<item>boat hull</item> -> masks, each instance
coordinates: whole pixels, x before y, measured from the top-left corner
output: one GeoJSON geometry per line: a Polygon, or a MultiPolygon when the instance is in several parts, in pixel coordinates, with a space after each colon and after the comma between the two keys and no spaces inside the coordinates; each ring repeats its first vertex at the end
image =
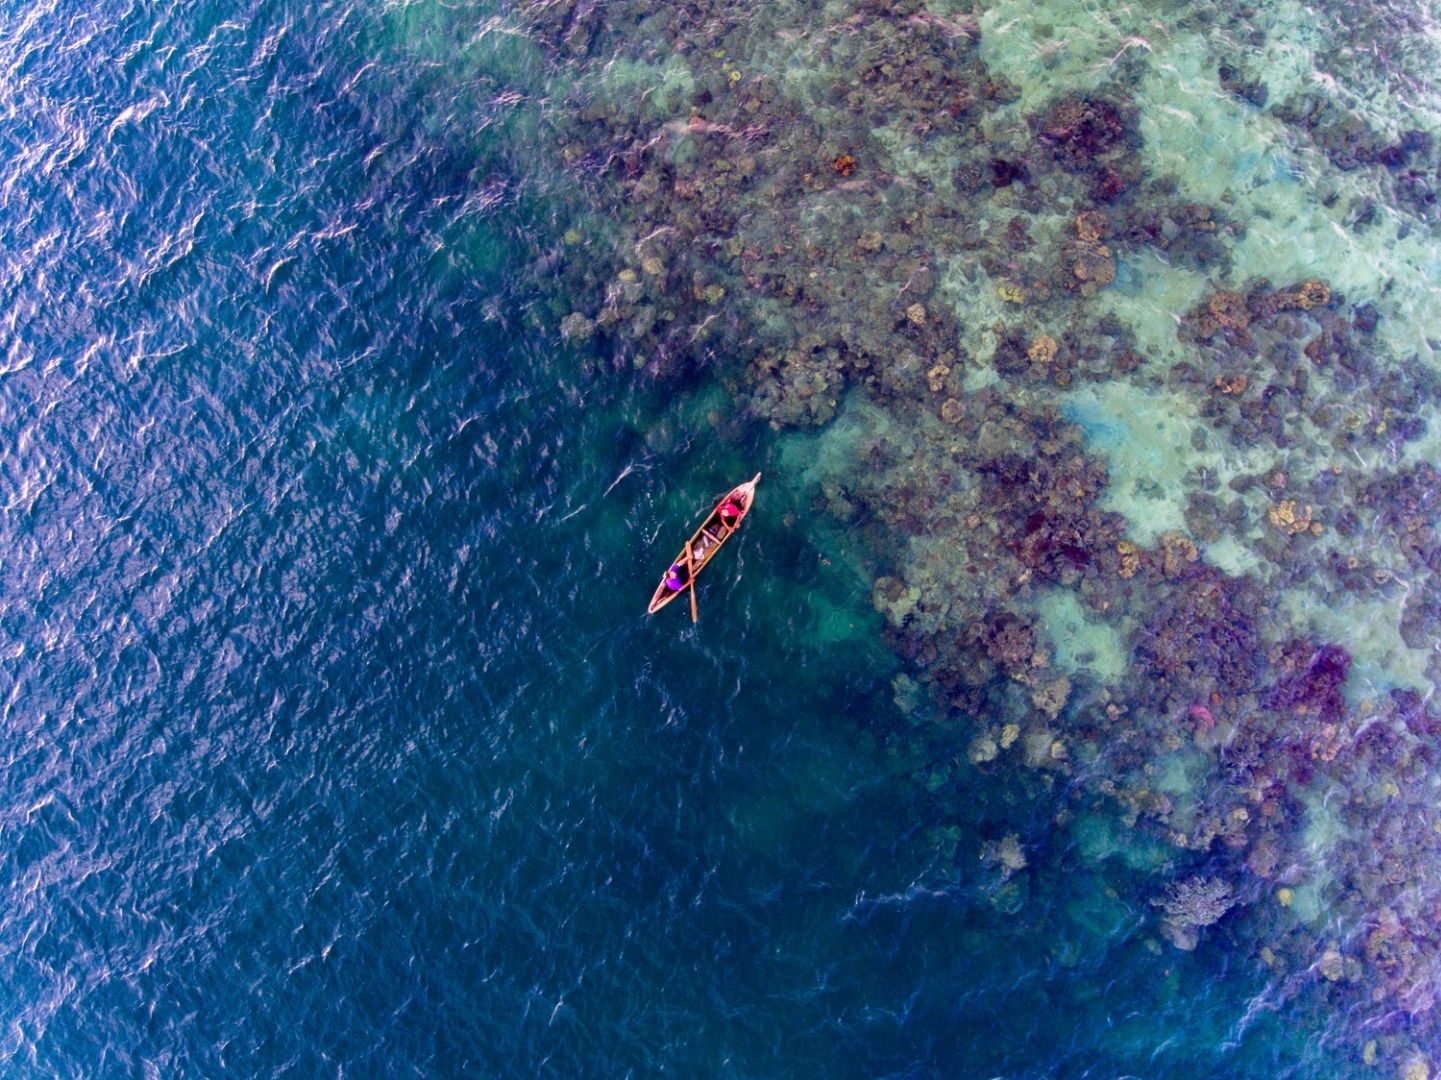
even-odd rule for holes
{"type": "Polygon", "coordinates": [[[748,516],[754,500],[756,486],[762,477],[758,472],[753,479],[734,488],[719,500],[695,532],[672,561],[672,565],[687,567],[689,554],[690,578],[680,590],[672,590],[665,584],[666,570],[648,605],[648,614],[653,614],[694,587],[696,578],[703,569],[713,561],[717,552],[737,532],[748,516]],[[733,501],[740,507],[741,513],[734,525],[728,528],[720,523],[719,510],[727,501],[733,501]]]}

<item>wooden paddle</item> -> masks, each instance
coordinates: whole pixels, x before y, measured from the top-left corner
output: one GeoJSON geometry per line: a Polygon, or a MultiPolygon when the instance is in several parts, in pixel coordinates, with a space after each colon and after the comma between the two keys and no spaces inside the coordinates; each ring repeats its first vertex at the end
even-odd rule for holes
{"type": "Polygon", "coordinates": [[[693,623],[698,623],[698,616],[695,584],[696,576],[691,545],[687,542],[686,549],[687,565],[689,577],[690,605],[693,623]]]}

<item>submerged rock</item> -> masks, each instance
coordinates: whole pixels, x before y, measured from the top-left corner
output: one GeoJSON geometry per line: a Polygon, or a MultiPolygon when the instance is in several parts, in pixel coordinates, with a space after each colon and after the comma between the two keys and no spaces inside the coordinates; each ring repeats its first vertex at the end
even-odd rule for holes
{"type": "Polygon", "coordinates": [[[1078,255],[1072,267],[1074,275],[1079,281],[1100,286],[1108,285],[1114,282],[1116,274],[1115,264],[1110,257],[1109,250],[1104,247],[1082,250],[1078,255]]]}
{"type": "Polygon", "coordinates": [[[1430,1080],[1431,1074],[1429,1061],[1424,1055],[1417,1053],[1407,1058],[1403,1063],[1399,1071],[1400,1080],[1430,1080]]]}
{"type": "Polygon", "coordinates": [[[562,320],[559,328],[562,338],[568,341],[577,342],[584,342],[594,335],[596,328],[595,324],[589,317],[579,312],[573,312],[562,320]]]}
{"type": "Polygon", "coordinates": [[[1034,705],[1050,718],[1055,719],[1064,707],[1071,691],[1071,681],[1067,676],[1061,675],[1053,679],[1032,687],[1031,696],[1034,705]]]}
{"type": "Polygon", "coordinates": [[[967,758],[974,764],[982,764],[995,760],[999,753],[999,748],[995,740],[988,733],[983,733],[974,737],[968,747],[967,758]]]}
{"type": "Polygon", "coordinates": [[[1199,940],[1199,930],[1217,923],[1237,902],[1231,884],[1219,878],[1197,875],[1182,881],[1173,883],[1162,897],[1152,901],[1153,906],[1161,907],[1165,914],[1162,924],[1162,936],[1177,948],[1186,951],[1195,950],[1199,940]]]}
{"type": "Polygon", "coordinates": [[[1329,948],[1322,954],[1318,963],[1318,969],[1323,978],[1332,982],[1338,981],[1344,976],[1344,961],[1340,952],[1333,948],[1329,948]]]}

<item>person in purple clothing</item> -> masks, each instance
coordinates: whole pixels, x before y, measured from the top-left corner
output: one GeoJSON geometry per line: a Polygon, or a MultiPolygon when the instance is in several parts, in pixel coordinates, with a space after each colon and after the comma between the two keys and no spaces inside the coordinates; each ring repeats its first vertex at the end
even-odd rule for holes
{"type": "Polygon", "coordinates": [[[668,570],[664,579],[665,586],[672,592],[679,592],[687,585],[690,576],[688,568],[680,564],[673,564],[668,570]]]}

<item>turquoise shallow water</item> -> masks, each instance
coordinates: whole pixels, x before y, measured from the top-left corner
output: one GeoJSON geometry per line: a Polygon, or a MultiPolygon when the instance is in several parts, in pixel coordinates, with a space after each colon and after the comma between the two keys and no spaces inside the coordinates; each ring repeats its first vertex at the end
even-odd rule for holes
{"type": "MultiPolygon", "coordinates": [[[[592,304],[561,271],[592,256],[567,231],[604,236],[606,204],[554,142],[563,88],[652,78],[601,53],[571,71],[522,35],[515,10],[489,6],[254,3],[244,7],[10,4],[0,34],[0,299],[0,749],[0,1072],[21,1076],[1339,1076],[1361,1067],[1331,1054],[1326,1037],[1344,1021],[1262,971],[1222,930],[1193,954],[1159,945],[1144,882],[1170,856],[1113,815],[1073,812],[1056,828],[1056,792],[1033,778],[965,771],[943,733],[915,738],[901,663],[887,646],[870,589],[883,557],[815,499],[883,420],[850,401],[828,428],[780,433],[751,421],[714,373],[667,382],[594,343],[563,343],[556,313],[592,304]],[[641,615],[665,554],[709,500],[758,469],[765,472],[754,519],[707,577],[696,628],[677,610],[641,615]],[[1026,867],[969,856],[1023,835],[1026,867]],[[964,784],[959,804],[929,797],[964,784]]],[[[1063,404],[1116,453],[1143,441],[1094,399],[1063,404]]],[[[997,64],[1021,79],[1034,39],[996,33],[997,64]]],[[[1058,82],[1095,61],[1079,38],[1048,76],[1058,82]]],[[[1195,283],[1152,275],[1187,303],[1195,283]]],[[[1396,259],[1427,250],[1414,227],[1396,259]]],[[[1250,156],[1237,166],[1275,177],[1275,165],[1250,156]]],[[[1118,309],[1157,302],[1119,289],[1118,309]]],[[[1021,92],[1044,95],[1046,74],[1031,74],[1021,92]]]]}

